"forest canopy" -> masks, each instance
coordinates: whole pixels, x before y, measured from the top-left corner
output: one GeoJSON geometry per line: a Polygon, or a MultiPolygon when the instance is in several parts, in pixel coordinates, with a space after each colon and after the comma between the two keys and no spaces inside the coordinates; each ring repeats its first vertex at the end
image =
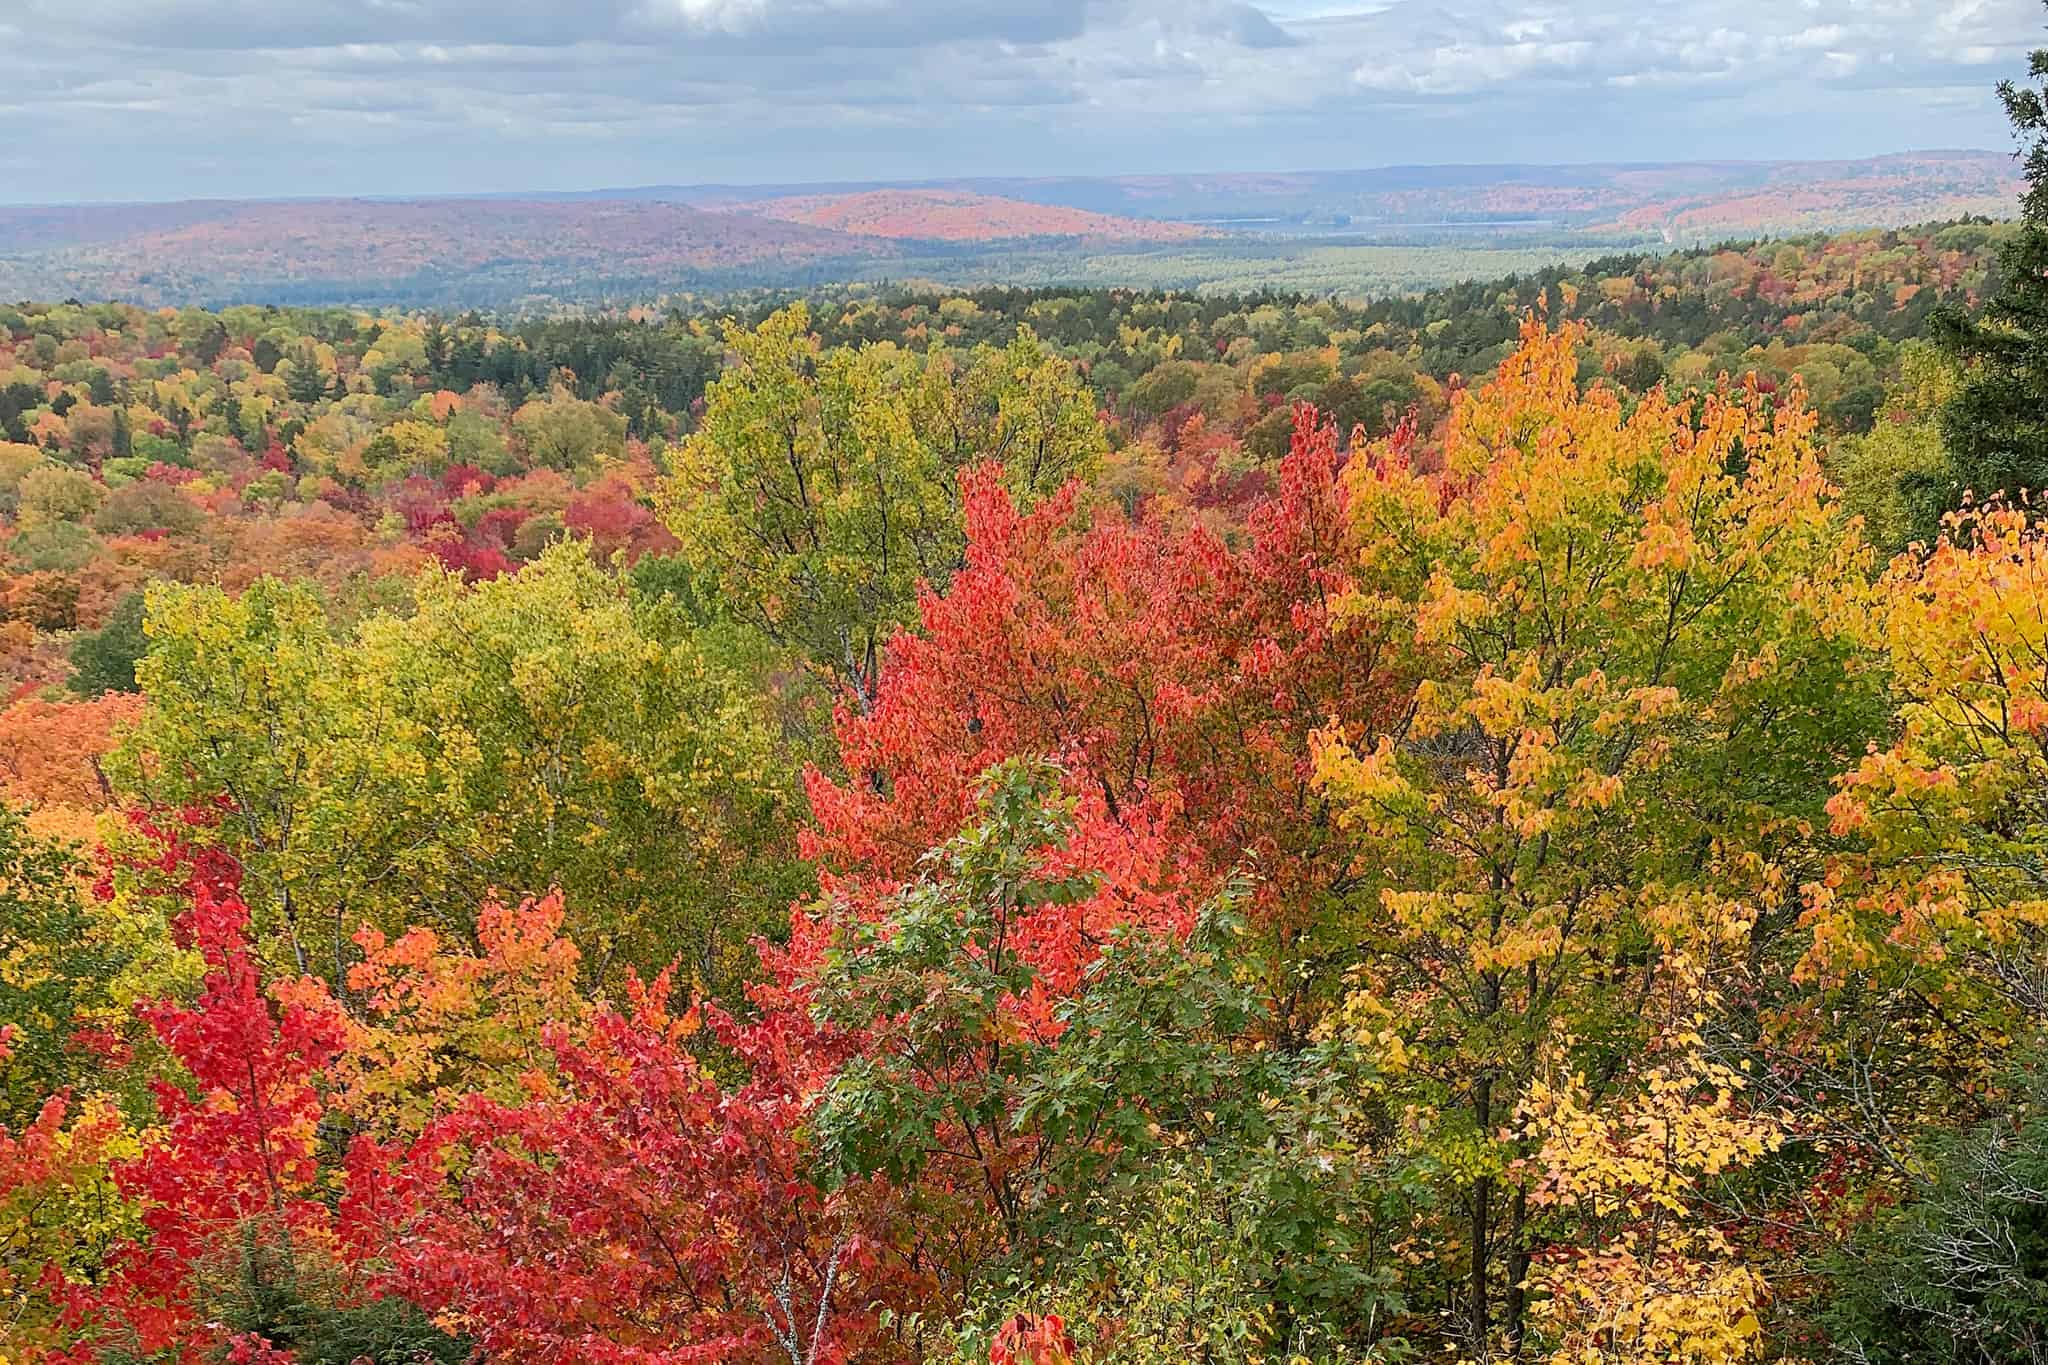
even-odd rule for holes
{"type": "Polygon", "coordinates": [[[2048,1343],[2044,1048],[2048,1041],[2048,547],[2031,490],[1968,441],[2035,373],[1971,351],[1952,320],[1997,328],[2040,227],[1969,221],[1636,256],[1378,301],[1130,290],[857,288],[552,318],[23,302],[0,316],[0,1363],[966,1362],[2023,1360],[2048,1343]]]}

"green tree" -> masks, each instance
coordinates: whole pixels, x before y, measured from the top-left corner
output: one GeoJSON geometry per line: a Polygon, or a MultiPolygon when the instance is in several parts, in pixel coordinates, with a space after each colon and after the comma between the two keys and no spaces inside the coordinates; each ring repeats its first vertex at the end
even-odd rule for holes
{"type": "Polygon", "coordinates": [[[29,471],[20,483],[18,520],[21,530],[31,531],[66,522],[83,523],[98,509],[107,496],[105,488],[85,472],[55,464],[42,464],[29,471]]]}
{"type": "Polygon", "coordinates": [[[182,536],[193,534],[205,525],[207,517],[204,511],[175,487],[158,481],[143,479],[113,490],[91,517],[92,530],[103,536],[114,537],[158,530],[182,536]]]}
{"type": "Polygon", "coordinates": [[[1107,445],[1089,394],[1071,368],[1025,331],[1007,348],[980,347],[963,362],[940,350],[921,358],[887,345],[822,351],[804,304],[775,313],[753,331],[729,323],[725,334],[734,364],[709,390],[703,423],[680,451],[660,499],[665,517],[696,563],[715,575],[733,608],[870,702],[882,643],[890,631],[912,619],[919,583],[943,587],[960,562],[966,545],[956,480],[961,469],[986,460],[1001,461],[1013,493],[1027,503],[1094,469],[1107,445]]]}
{"type": "Polygon", "coordinates": [[[1945,496],[1952,468],[1940,432],[1940,413],[1955,391],[1955,372],[1949,361],[1926,342],[1911,342],[1901,348],[1901,378],[1884,398],[1884,415],[1868,433],[1839,438],[1825,455],[1828,474],[1841,488],[1844,508],[1863,518],[1866,536],[1884,553],[1897,553],[1915,539],[1929,539],[1949,506],[1945,496]]]}
{"type": "Polygon", "coordinates": [[[333,628],[311,589],[262,580],[236,599],[210,588],[153,587],[145,620],[152,647],[137,672],[150,704],[111,770],[128,795],[179,804],[226,795],[232,814],[220,827],[248,867],[248,895],[261,932],[302,968],[344,979],[353,931],[366,920],[394,933],[417,921],[467,936],[486,899],[565,891],[575,935],[597,975],[628,966],[656,970],[677,954],[704,984],[730,987],[755,935],[801,891],[792,835],[793,774],[746,679],[706,653],[675,605],[640,601],[574,542],[555,545],[519,573],[473,587],[435,569],[414,582],[412,614],[371,616],[351,631],[333,628]]]}
{"type": "Polygon", "coordinates": [[[33,445],[16,443],[0,440],[0,514],[11,516],[19,509],[21,488],[28,475],[44,464],[46,458],[39,448],[33,445]]]}
{"type": "MultiPolygon", "coordinates": [[[[1951,308],[1935,315],[1935,334],[1945,349],[1964,369],[1964,380],[1942,413],[1942,431],[1951,455],[1950,469],[1929,500],[1940,513],[1957,508],[1968,495],[1982,500],[1997,494],[2048,489],[2048,97],[2041,88],[2005,81],[1997,91],[2022,147],[2026,183],[2019,227],[1999,248],[2000,286],[1974,319],[1951,308]]],[[[2028,74],[2033,82],[2048,80],[2048,48],[2032,52],[2028,74]]],[[[1919,534],[1930,541],[1939,528],[1923,519],[1919,534]]]]}
{"type": "Polygon", "coordinates": [[[123,597],[100,629],[81,633],[72,643],[69,657],[73,670],[70,687],[83,696],[96,696],[109,691],[132,692],[137,690],[136,664],[147,653],[148,641],[143,625],[145,595],[138,591],[123,597]]]}
{"type": "Polygon", "coordinates": [[[605,460],[616,459],[624,455],[627,419],[598,404],[580,400],[561,390],[546,400],[537,399],[520,407],[512,422],[532,465],[566,472],[586,468],[605,460]]]}
{"type": "Polygon", "coordinates": [[[927,861],[928,873],[867,913],[844,917],[815,982],[813,1017],[868,1041],[832,1079],[815,1120],[820,1157],[840,1179],[885,1174],[937,1223],[964,1200],[979,1216],[919,1250],[965,1304],[1006,1299],[1001,1286],[1028,1286],[1013,1308],[1112,1295],[1144,1250],[1124,1238],[1137,1211],[1192,1197],[1239,1220],[1226,1265],[1201,1266],[1204,1253],[1155,1265],[1129,1330],[1161,1336],[1160,1353],[1203,1333],[1200,1303],[1231,1318],[1206,1327],[1255,1347],[1333,1324],[1366,1340],[1394,1303],[1386,1231],[1410,1211],[1398,1156],[1354,1142],[1382,1081],[1347,1034],[1294,1050],[1259,1045],[1275,1022],[1250,961],[1259,950],[1237,909],[1243,888],[1231,887],[1197,912],[1186,935],[1135,922],[1093,936],[1099,947],[1062,1000],[1061,919],[1084,925],[1105,879],[1067,856],[1090,842],[1054,767],[1011,759],[986,772],[973,822],[927,861]],[[1184,1184],[1190,1166],[1201,1169],[1210,1198],[1184,1184]]]}
{"type": "Polygon", "coordinates": [[[2010,1111],[1958,1132],[1937,1133],[1923,1154],[1921,1198],[1878,1216],[1860,1235],[1836,1249],[1827,1264],[1832,1291],[1823,1302],[1821,1320],[1846,1357],[1876,1365],[1976,1365],[1980,1362],[2034,1360],[2048,1350],[2048,1087],[2037,1059],[2014,1077],[2018,1101],[2010,1111]]]}
{"type": "Polygon", "coordinates": [[[20,1132],[47,1095],[79,1079],[80,1061],[71,1041],[79,1030],[119,1023],[118,1014],[109,1010],[108,988],[123,961],[119,949],[104,938],[88,914],[79,892],[84,868],[73,850],[38,837],[27,828],[21,811],[0,802],[0,964],[0,1033],[6,1033],[6,1049],[0,1049],[0,1131],[20,1132]]]}

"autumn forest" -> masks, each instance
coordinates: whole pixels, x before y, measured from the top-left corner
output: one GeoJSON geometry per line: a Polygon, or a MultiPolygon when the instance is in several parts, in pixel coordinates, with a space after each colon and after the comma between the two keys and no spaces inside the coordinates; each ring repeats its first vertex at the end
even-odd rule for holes
{"type": "MultiPolygon", "coordinates": [[[[1111,1362],[1997,1365],[2048,1360],[2048,380],[2048,102],[2003,86],[2026,178],[2014,221],[1979,217],[1617,253],[1494,279],[1362,295],[864,281],[522,311],[48,300],[0,304],[0,1365],[890,1365],[1107,1365],[1111,1362]]],[[[776,233],[907,236],[985,224],[988,200],[937,191],[774,200],[776,233]]],[[[1202,238],[1197,229],[1039,205],[1056,231],[1202,238]]]]}

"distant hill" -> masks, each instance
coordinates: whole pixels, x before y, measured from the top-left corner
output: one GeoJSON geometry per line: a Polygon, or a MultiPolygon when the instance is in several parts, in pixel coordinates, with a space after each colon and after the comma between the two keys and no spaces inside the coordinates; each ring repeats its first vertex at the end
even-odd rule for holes
{"type": "Polygon", "coordinates": [[[594,191],[560,198],[653,200],[713,207],[749,206],[786,198],[850,197],[869,191],[968,193],[1134,219],[1232,223],[1248,229],[1275,223],[1359,230],[1534,225],[1580,230],[1638,230],[1695,224],[1754,233],[1808,230],[1816,194],[1844,215],[1846,226],[1894,226],[1964,213],[2007,214],[2021,186],[2017,165],[2008,153],[1938,149],[1851,160],[1728,161],[1541,165],[1411,165],[1352,170],[1260,171],[1093,177],[951,178],[881,186],[869,181],[802,186],[669,185],[594,191]]]}
{"type": "Polygon", "coordinates": [[[1074,237],[1105,241],[1179,242],[1210,235],[1201,227],[1175,221],[1145,220],[954,189],[889,189],[836,194],[818,194],[740,202],[738,207],[769,218],[873,237],[963,242],[1052,237],[1074,237]]]}
{"type": "Polygon", "coordinates": [[[2009,214],[2023,183],[2011,155],[1979,151],[1927,151],[1845,161],[1690,162],[1574,165],[1398,166],[1365,170],[955,182],[960,189],[1102,212],[1189,221],[1233,220],[1246,227],[1262,219],[1359,231],[1445,230],[1501,224],[1585,231],[1669,231],[1672,236],[1776,233],[1830,227],[1895,226],[1970,213],[2009,214]]]}
{"type": "Polygon", "coordinates": [[[1769,164],[1755,184],[1705,187],[1656,186],[1657,199],[1618,215],[1613,226],[1656,228],[1670,240],[1695,240],[1768,232],[1828,230],[1975,215],[2008,216],[2024,186],[2012,157],[2002,154],[1902,154],[1857,162],[1769,164]]]}
{"type": "Polygon", "coordinates": [[[650,293],[683,285],[736,286],[764,276],[823,279],[894,253],[893,245],[796,223],[661,202],[437,199],[424,201],[306,200],[0,210],[0,296],[63,295],[177,303],[379,301],[449,304],[650,293]]]}
{"type": "Polygon", "coordinates": [[[934,181],[907,185],[658,186],[575,193],[380,200],[200,201],[171,204],[0,207],[0,298],[112,298],[148,305],[259,302],[509,308],[873,279],[1252,288],[1268,283],[1369,295],[1579,259],[1607,250],[2009,214],[2022,186],[2011,157],[1987,152],[1930,151],[1848,161],[1700,162],[1559,166],[1407,166],[1361,170],[934,181]]]}

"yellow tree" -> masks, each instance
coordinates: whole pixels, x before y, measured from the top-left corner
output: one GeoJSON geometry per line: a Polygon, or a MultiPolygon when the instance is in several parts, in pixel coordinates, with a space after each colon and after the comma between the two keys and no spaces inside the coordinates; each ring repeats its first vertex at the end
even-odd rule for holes
{"type": "Polygon", "coordinates": [[[1828,1097],[1825,1119],[1875,1174],[1880,1202],[1911,1201],[1967,1163],[1948,1143],[1948,1135],[1976,1123],[1992,1136],[1984,1151],[1995,1155],[2024,1123],[2042,1121],[2038,1085],[2027,1077],[2048,1045],[2048,534],[2019,508],[2000,507],[1950,518],[1949,532],[1927,555],[1901,555],[1880,583],[1881,608],[1871,625],[1889,661],[1896,710],[1889,735],[1843,774],[1827,810],[1851,849],[1805,886],[1809,938],[1800,974],[1811,989],[1791,1026],[1811,1041],[1798,1060],[1809,1088],[1828,1097]]]}
{"type": "Polygon", "coordinates": [[[775,313],[753,331],[728,323],[725,338],[734,362],[707,393],[704,420],[676,457],[676,472],[659,493],[664,516],[695,562],[713,574],[733,608],[870,703],[882,643],[893,629],[914,619],[919,583],[946,584],[965,555],[965,535],[957,480],[961,470],[986,460],[1000,462],[1011,494],[1025,504],[1094,469],[1107,445],[1090,397],[1072,369],[1025,332],[1008,349],[978,348],[965,362],[939,349],[922,358],[889,345],[821,350],[803,304],[775,313]]]}
{"type": "Polygon", "coordinates": [[[1860,839],[1863,855],[1809,891],[1815,940],[1807,969],[1823,978],[1872,967],[1896,953],[1975,968],[1982,984],[2001,993],[2016,983],[2014,958],[2048,923],[2048,642],[2048,537],[2018,508],[1998,508],[1951,520],[1962,539],[1944,538],[1927,557],[1900,556],[1879,585],[1884,611],[1877,624],[1891,667],[1896,707],[1894,734],[1843,776],[1829,810],[1837,829],[1860,839]]]}
{"type": "Polygon", "coordinates": [[[1650,907],[1695,894],[1749,904],[1757,957],[1798,918],[1797,886],[1815,870],[1826,779],[1863,746],[1878,710],[1848,626],[1864,597],[1866,551],[1832,506],[1797,390],[1781,401],[1749,385],[1635,399],[1577,382],[1580,329],[1530,326],[1495,378],[1457,403],[1440,450],[1418,458],[1397,441],[1364,451],[1350,467],[1356,562],[1345,610],[1385,622],[1390,639],[1412,638],[1417,689],[1399,721],[1379,728],[1338,716],[1319,742],[1317,778],[1363,839],[1359,874],[1377,893],[1355,923],[1355,990],[1372,1016],[1392,1018],[1407,1058],[1408,1106],[1443,1171],[1459,1221],[1435,1240],[1461,1261],[1447,1301],[1474,1356],[1522,1351],[1527,1325],[1529,1188],[1515,1164],[1528,1148],[1508,1130],[1547,1049],[1569,1044],[1592,1105],[1619,1101],[1628,1059],[1650,1040],[1643,1012],[1666,970],[1649,923],[1650,907]]]}
{"type": "Polygon", "coordinates": [[[1709,974],[1711,966],[1740,958],[1752,925],[1741,908],[1709,903],[1653,911],[1661,965],[1656,1031],[1644,1056],[1625,1067],[1626,1099],[1605,1105],[1585,1072],[1535,1080],[1521,1108],[1522,1133],[1537,1150],[1525,1165],[1533,1207],[1565,1216],[1573,1236],[1538,1251],[1529,1275],[1532,1325],[1554,1365],[1724,1365],[1753,1358],[1763,1346],[1761,1317],[1768,1291],[1763,1273],[1745,1262],[1720,1227],[1712,1187],[1775,1151],[1787,1136],[1780,1116],[1747,1108],[1748,1076],[1718,1058],[1704,1030],[1720,1013],[1724,1002],[1709,974]]]}
{"type": "Polygon", "coordinates": [[[259,944],[286,952],[297,971],[322,973],[345,995],[364,922],[396,935],[415,923],[474,940],[479,906],[564,889],[574,937],[594,978],[634,965],[653,971],[680,953],[698,981],[728,986],[753,958],[747,942],[800,893],[805,875],[793,848],[794,769],[740,673],[668,603],[645,600],[592,560],[584,543],[565,542],[516,573],[477,586],[435,569],[411,582],[412,612],[336,628],[311,588],[263,579],[235,598],[211,588],[152,587],[146,622],[152,650],[138,668],[148,706],[108,766],[117,790],[130,799],[171,806],[225,800],[219,835],[242,857],[259,944]]]}

